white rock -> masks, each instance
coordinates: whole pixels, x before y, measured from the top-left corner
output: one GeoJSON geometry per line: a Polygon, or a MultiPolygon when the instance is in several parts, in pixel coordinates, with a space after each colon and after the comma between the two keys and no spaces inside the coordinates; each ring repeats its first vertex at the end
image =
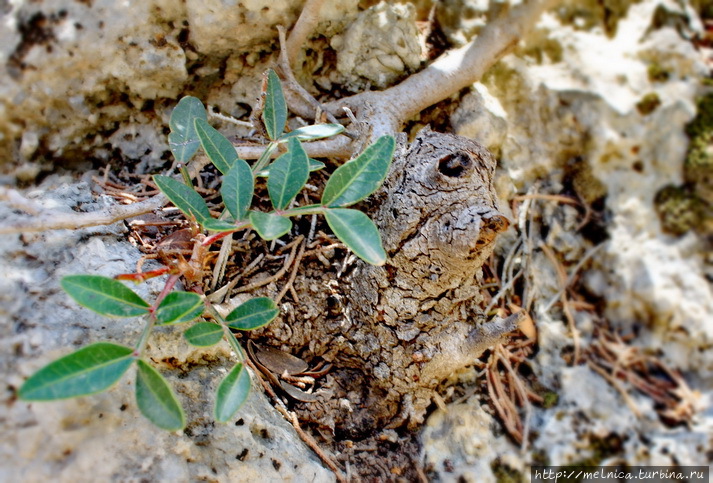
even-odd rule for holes
{"type": "Polygon", "coordinates": [[[508,129],[507,114],[497,98],[493,97],[482,83],[478,83],[473,86],[472,91],[465,96],[452,116],[451,121],[456,132],[461,135],[475,140],[496,154],[504,141],[508,129]]]}
{"type": "MultiPolygon", "coordinates": [[[[424,463],[431,466],[437,475],[439,481],[450,482],[462,481],[473,482],[493,482],[497,481],[490,464],[510,449],[510,445],[505,436],[496,437],[493,433],[496,429],[498,423],[481,407],[476,399],[472,398],[466,403],[449,405],[447,411],[437,410],[432,414],[422,432],[421,439],[424,447],[423,451],[424,463]]],[[[515,469],[523,471],[522,463],[518,464],[516,459],[505,458],[505,462],[515,469]]]]}
{"type": "Polygon", "coordinates": [[[407,72],[416,68],[420,61],[420,46],[415,21],[415,8],[409,4],[391,4],[382,2],[359,14],[344,33],[331,39],[331,46],[338,52],[337,69],[350,89],[357,90],[369,85],[382,88],[392,83],[407,72]]]}
{"type": "MultiPolygon", "coordinates": [[[[653,400],[626,386],[642,417],[635,417],[618,392],[600,376],[585,366],[568,367],[562,356],[573,349],[569,326],[556,305],[545,312],[544,307],[561,288],[551,262],[541,252],[531,254],[533,313],[538,329],[538,354],[532,367],[540,383],[559,394],[559,403],[551,409],[535,409],[530,428],[537,435],[530,444],[553,465],[574,463],[594,455],[592,447],[598,439],[613,436],[623,442],[616,457],[630,465],[671,464],[675,461],[708,465],[703,453],[712,449],[708,435],[713,424],[710,381],[713,359],[709,349],[713,340],[713,290],[705,272],[701,242],[692,234],[677,239],[663,234],[654,207],[654,196],[663,186],[681,183],[688,140],[683,127],[694,117],[700,78],[710,74],[699,52],[676,29],[652,18],[663,3],[673,20],[691,16],[691,6],[648,0],[624,5],[614,35],[606,36],[599,13],[579,3],[565,3],[557,15],[547,14],[524,47],[497,64],[464,100],[451,119],[457,132],[490,144],[500,153],[500,166],[522,194],[538,182],[549,193],[560,193],[567,173],[576,163],[588,165],[581,179],[595,188],[579,194],[604,199],[607,241],[593,256],[592,266],[584,274],[586,288],[603,299],[604,315],[615,331],[637,335],[627,344],[660,355],[663,362],[680,370],[694,391],[699,390],[700,411],[688,427],[666,427],[655,413],[653,400]],[[656,93],[661,104],[651,112],[639,111],[639,102],[648,93],[656,93]],[[648,79],[651,64],[668,71],[668,80],[648,79]],[[573,22],[563,26],[562,19],[573,22]]],[[[576,212],[552,202],[540,201],[542,219],[535,219],[529,229],[548,231],[545,241],[571,269],[592,246],[577,230],[576,212]]],[[[582,348],[588,346],[597,315],[574,312],[582,348]]],[[[472,462],[454,450],[454,475],[471,467],[472,462]]],[[[518,454],[518,447],[500,448],[497,456],[483,454],[487,462],[518,454]]],[[[471,1],[467,19],[476,19],[488,12],[471,1]]],[[[423,437],[426,455],[440,448],[425,431],[423,437]]],[[[481,441],[482,432],[471,428],[472,439],[481,441]]],[[[694,15],[688,28],[696,29],[699,21],[694,15]]],[[[438,467],[437,477],[453,477],[438,467]]],[[[501,179],[502,194],[511,189],[501,179]]],[[[531,451],[521,457],[532,459],[531,451]]],[[[495,436],[490,443],[501,444],[495,436]]]]}

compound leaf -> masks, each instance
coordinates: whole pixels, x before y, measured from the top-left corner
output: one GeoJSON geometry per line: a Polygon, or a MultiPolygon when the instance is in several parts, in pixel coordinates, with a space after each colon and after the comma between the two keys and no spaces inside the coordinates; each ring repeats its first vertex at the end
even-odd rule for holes
{"type": "Polygon", "coordinates": [[[228,172],[238,158],[236,150],[230,141],[223,135],[214,128],[205,119],[197,118],[194,120],[195,128],[201,146],[216,168],[223,174],[228,172]]]}
{"type": "Polygon", "coordinates": [[[170,431],[181,430],[185,425],[185,414],[173,391],[163,376],[151,366],[141,359],[137,361],[136,396],[137,404],[142,414],[158,427],[170,431]]]}
{"type": "Polygon", "coordinates": [[[263,112],[263,119],[268,136],[272,140],[277,140],[284,130],[287,117],[287,108],[281,84],[277,75],[271,68],[268,73],[267,87],[263,112]]]}
{"type": "Polygon", "coordinates": [[[251,211],[249,214],[249,220],[261,238],[267,241],[278,238],[288,232],[292,226],[292,222],[288,218],[272,213],[267,213],[255,211],[251,211]]]}
{"type": "Polygon", "coordinates": [[[279,313],[279,309],[276,306],[273,300],[267,297],[257,297],[249,300],[240,305],[228,314],[225,319],[229,327],[240,330],[253,330],[265,326],[275,319],[279,313]]]}
{"type": "Polygon", "coordinates": [[[171,131],[169,135],[169,146],[176,159],[180,162],[187,162],[195,153],[200,145],[198,136],[195,129],[195,119],[207,120],[207,115],[204,107],[200,100],[194,97],[188,96],[181,99],[172,112],[169,124],[171,131]]]}
{"type": "Polygon", "coordinates": [[[325,210],[325,217],[331,229],[338,238],[361,259],[373,265],[383,265],[386,260],[386,254],[383,248],[378,230],[368,216],[359,210],[338,208],[325,210]]]}
{"type": "Polygon", "coordinates": [[[184,292],[170,292],[160,303],[155,313],[156,321],[157,324],[176,324],[190,321],[199,317],[203,314],[204,308],[203,302],[200,296],[196,293],[184,292]]]}
{"type": "Polygon", "coordinates": [[[281,210],[287,207],[294,198],[304,186],[309,176],[309,159],[299,141],[295,138],[288,139],[288,151],[276,159],[270,166],[267,187],[273,205],[276,210],[281,210]]]}
{"type": "Polygon", "coordinates": [[[245,218],[252,201],[254,188],[254,180],[252,171],[249,165],[243,159],[236,159],[232,167],[225,176],[220,190],[222,195],[224,204],[235,220],[239,221],[245,218]]]}
{"type": "Polygon", "coordinates": [[[250,387],[250,378],[248,373],[242,363],[237,363],[221,382],[217,390],[214,414],[217,421],[222,422],[228,422],[244,403],[248,396],[250,387]]]}
{"type": "Polygon", "coordinates": [[[152,178],[156,184],[172,203],[189,218],[194,218],[200,223],[211,218],[208,206],[200,195],[191,187],[170,177],[161,175],[156,175],[152,178]]]}
{"type": "Polygon", "coordinates": [[[368,147],[355,159],[337,168],[327,182],[322,197],[322,205],[332,207],[344,207],[355,203],[367,197],[379,187],[385,178],[390,165],[395,147],[395,139],[391,136],[382,136],[375,143],[368,147]]]}
{"type": "Polygon", "coordinates": [[[44,367],[31,376],[22,386],[19,391],[19,397],[24,400],[31,401],[42,401],[62,399],[97,393],[107,389],[119,380],[134,360],[132,348],[105,342],[99,342],[82,348],[75,352],[54,361],[44,367]]]}
{"type": "Polygon", "coordinates": [[[199,322],[184,332],[184,336],[189,343],[198,347],[208,347],[216,344],[223,338],[223,328],[217,324],[209,322],[199,322]]]}
{"type": "Polygon", "coordinates": [[[63,278],[60,283],[62,287],[77,303],[102,315],[113,317],[133,317],[147,314],[149,304],[131,290],[118,281],[106,277],[94,275],[71,275],[63,278]]]}

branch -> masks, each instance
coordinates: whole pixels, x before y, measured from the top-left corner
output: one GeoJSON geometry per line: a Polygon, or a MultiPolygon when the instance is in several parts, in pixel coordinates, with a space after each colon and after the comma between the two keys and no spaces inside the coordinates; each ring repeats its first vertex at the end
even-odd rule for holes
{"type": "MultiPolygon", "coordinates": [[[[306,142],[302,144],[308,156],[316,158],[326,158],[349,159],[353,151],[351,144],[352,140],[345,136],[341,135],[326,140],[306,142]]],[[[237,154],[240,158],[247,160],[258,159],[265,149],[266,145],[239,145],[235,146],[237,154]]],[[[273,159],[282,153],[277,149],[272,155],[273,159]]]]}
{"type": "MultiPolygon", "coordinates": [[[[516,45],[519,40],[532,28],[542,12],[555,4],[559,0],[533,0],[514,9],[509,14],[488,24],[475,40],[461,48],[444,54],[424,70],[411,76],[400,84],[381,92],[367,92],[329,103],[325,107],[332,115],[341,116],[343,107],[348,107],[356,112],[359,120],[371,128],[369,138],[373,140],[383,134],[396,134],[404,122],[424,109],[446,98],[453,93],[478,81],[489,68],[516,45]]],[[[7,223],[0,225],[0,234],[42,231],[56,229],[72,229],[109,224],[159,209],[167,203],[166,197],[160,194],[147,200],[129,205],[120,205],[89,213],[69,213],[53,211],[42,211],[34,217],[7,223]]],[[[309,32],[314,28],[319,19],[318,15],[322,0],[307,0],[304,9],[287,42],[282,63],[289,66],[287,57],[294,58],[309,32]]],[[[349,158],[354,148],[351,140],[342,136],[330,140],[305,143],[307,154],[312,157],[328,157],[349,158]]],[[[264,150],[263,146],[236,146],[237,154],[244,159],[257,159],[264,150]]],[[[193,178],[208,162],[207,157],[199,156],[189,166],[193,178]]],[[[23,204],[14,193],[14,205],[23,204]]],[[[291,77],[291,70],[283,69],[291,77]]],[[[31,207],[31,202],[27,200],[27,207],[31,207]]],[[[313,104],[305,99],[307,105],[313,104]]]]}
{"type": "Polygon", "coordinates": [[[359,118],[363,119],[358,110],[367,105],[388,124],[397,125],[396,131],[400,130],[401,124],[426,108],[446,98],[453,93],[478,81],[489,68],[512,49],[534,25],[543,11],[557,3],[559,0],[531,0],[526,4],[516,7],[508,14],[488,24],[481,32],[475,40],[458,49],[446,52],[424,70],[409,77],[401,83],[383,91],[366,92],[337,101],[331,102],[325,106],[336,115],[341,108],[346,105],[357,112],[359,118]]]}
{"type": "Polygon", "coordinates": [[[290,109],[297,114],[302,117],[310,119],[315,119],[319,122],[320,113],[326,114],[329,122],[337,124],[338,122],[335,117],[324,108],[307,90],[303,88],[295,78],[291,68],[290,59],[294,60],[288,53],[289,43],[285,38],[285,29],[281,26],[277,26],[279,36],[280,48],[280,52],[278,64],[279,70],[282,74],[284,91],[290,109]]]}
{"type": "MultiPolygon", "coordinates": [[[[19,202],[19,197],[25,200],[25,206],[33,206],[32,202],[24,198],[17,192],[13,200],[8,198],[11,204],[35,216],[18,219],[0,224],[0,234],[8,234],[28,232],[38,232],[62,229],[76,229],[104,225],[109,225],[119,221],[155,211],[161,208],[168,203],[168,199],[161,193],[146,200],[128,205],[115,205],[97,211],[84,213],[71,213],[55,210],[46,210],[40,207],[30,211],[19,202]]],[[[190,177],[195,178],[210,161],[206,155],[199,155],[190,162],[187,167],[190,177]]]]}
{"type": "Polygon", "coordinates": [[[291,61],[291,66],[294,67],[298,54],[305,43],[309,35],[315,30],[318,23],[320,10],[324,0],[307,0],[297,21],[289,35],[286,45],[286,50],[287,56],[291,61]]]}
{"type": "MultiPolygon", "coordinates": [[[[168,199],[161,193],[146,200],[128,205],[117,205],[93,212],[83,213],[71,213],[55,210],[45,210],[34,202],[25,198],[14,190],[1,190],[0,195],[0,200],[6,200],[12,205],[35,216],[0,223],[0,234],[7,234],[27,232],[37,232],[61,229],[75,229],[103,225],[109,225],[116,222],[158,210],[168,203],[168,199]]],[[[352,153],[351,140],[343,135],[329,140],[304,143],[305,150],[310,157],[328,157],[348,159],[352,153]]],[[[265,146],[238,146],[236,149],[239,156],[244,159],[257,159],[264,150],[265,146]]],[[[210,161],[206,155],[199,155],[189,164],[188,168],[191,178],[195,178],[198,174],[210,161]]]]}
{"type": "Polygon", "coordinates": [[[3,223],[0,227],[0,234],[8,234],[26,232],[39,232],[60,229],[76,229],[101,225],[109,225],[113,223],[157,210],[163,207],[169,201],[162,193],[147,200],[129,205],[117,205],[93,212],[85,213],[70,213],[53,210],[44,211],[33,217],[3,223]]]}

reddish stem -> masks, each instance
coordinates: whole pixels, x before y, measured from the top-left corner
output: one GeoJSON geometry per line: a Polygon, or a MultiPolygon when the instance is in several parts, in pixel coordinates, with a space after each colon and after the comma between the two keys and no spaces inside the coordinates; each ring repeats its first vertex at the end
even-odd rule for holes
{"type": "Polygon", "coordinates": [[[172,274],[168,278],[164,287],[161,292],[155,300],[153,304],[149,309],[150,316],[155,319],[155,312],[160,304],[163,300],[171,291],[177,282],[180,277],[180,274],[172,274]]]}

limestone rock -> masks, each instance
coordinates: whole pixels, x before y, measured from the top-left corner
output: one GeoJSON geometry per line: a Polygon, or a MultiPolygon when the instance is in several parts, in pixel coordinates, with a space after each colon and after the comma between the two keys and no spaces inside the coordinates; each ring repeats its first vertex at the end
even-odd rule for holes
{"type": "MultiPolygon", "coordinates": [[[[497,482],[491,462],[495,460],[508,448],[509,444],[505,436],[493,436],[498,424],[492,415],[487,413],[478,400],[473,399],[465,403],[449,405],[447,411],[438,410],[433,413],[423,430],[421,438],[425,448],[424,463],[432,466],[442,481],[497,482]]],[[[500,463],[516,461],[518,459],[508,458],[500,463]]],[[[522,471],[521,465],[516,466],[522,471]]]]}
{"type": "Polygon", "coordinates": [[[191,33],[191,40],[201,54],[223,56],[233,52],[243,52],[254,45],[276,40],[276,32],[275,25],[281,24],[285,26],[293,25],[300,13],[303,1],[299,0],[286,0],[267,2],[263,0],[243,0],[240,4],[233,0],[211,0],[207,1],[190,0],[186,1],[187,18],[191,33]]]}
{"type": "MultiPolygon", "coordinates": [[[[611,437],[616,443],[615,457],[631,465],[673,464],[674,458],[684,464],[707,464],[702,450],[709,447],[712,358],[708,349],[713,339],[710,322],[713,309],[713,288],[706,274],[705,243],[692,233],[678,239],[663,232],[654,206],[657,193],[666,186],[682,184],[688,141],[684,128],[694,116],[701,79],[709,75],[703,57],[686,37],[701,26],[691,5],[671,2],[565,2],[560,9],[543,17],[538,28],[525,43],[491,69],[451,118],[457,132],[479,140],[502,139],[490,148],[500,153],[499,166],[512,185],[498,183],[503,194],[535,192],[574,194],[588,204],[604,208],[600,239],[595,241],[578,231],[576,210],[569,206],[540,202],[542,217],[534,226],[547,229],[543,241],[570,270],[596,242],[602,244],[584,275],[586,290],[604,303],[603,314],[616,331],[635,335],[628,343],[640,350],[653,350],[666,363],[682,371],[702,409],[688,428],[665,426],[657,415],[652,401],[632,389],[628,392],[642,416],[636,418],[618,393],[596,373],[584,366],[568,367],[562,356],[573,344],[564,316],[546,305],[560,290],[552,263],[542,253],[531,254],[533,310],[539,334],[535,371],[540,382],[560,395],[559,403],[551,409],[533,408],[530,465],[537,451],[552,464],[572,464],[595,455],[594,446],[611,437]],[[642,110],[642,102],[654,94],[659,101],[642,110]],[[492,136],[493,123],[484,119],[500,120],[499,136],[492,136]]],[[[501,447],[494,459],[485,446],[473,458],[507,462],[512,469],[523,472],[521,452],[515,445],[501,447]]],[[[447,480],[455,473],[471,479],[477,474],[469,457],[454,451],[450,474],[439,468],[437,474],[447,480]]],[[[592,314],[583,310],[573,315],[584,346],[592,339],[592,314]]],[[[426,460],[443,452],[426,431],[424,437],[426,460]]],[[[516,240],[504,238],[502,250],[506,252],[516,240]]],[[[470,430],[477,441],[481,434],[479,428],[470,430]]],[[[439,415],[427,424],[440,425],[439,415]]]]}
{"type": "Polygon", "coordinates": [[[368,85],[379,88],[385,87],[418,66],[420,61],[420,46],[415,21],[415,8],[409,4],[393,4],[382,2],[360,14],[344,33],[331,38],[331,45],[338,54],[337,69],[344,77],[347,85],[351,90],[359,90],[368,85]]]}
{"type": "MultiPolygon", "coordinates": [[[[147,172],[165,163],[168,151],[164,133],[172,107],[181,95],[198,91],[205,103],[218,106],[223,113],[235,116],[245,115],[258,95],[261,74],[274,57],[260,54],[263,48],[277,42],[276,25],[292,26],[304,2],[300,0],[269,1],[263,0],[242,1],[176,2],[153,0],[138,4],[100,0],[85,2],[49,0],[40,2],[17,1],[0,12],[0,62],[8,75],[0,76],[0,164],[9,161],[19,162],[46,158],[68,160],[87,158],[110,160],[115,155],[141,162],[147,172]]],[[[351,0],[347,2],[326,2],[320,13],[321,22],[314,35],[331,35],[340,31],[356,13],[357,3],[351,0]]]]}
{"type": "MultiPolygon", "coordinates": [[[[21,135],[34,136],[35,142],[23,142],[22,156],[30,158],[38,147],[58,155],[70,147],[83,150],[83,137],[90,133],[101,137],[92,141],[100,146],[103,142],[100,133],[110,130],[116,120],[125,120],[146,102],[160,98],[177,96],[187,79],[185,52],[179,42],[181,23],[186,14],[181,4],[160,1],[144,2],[138,5],[105,1],[89,2],[52,1],[43,3],[17,2],[3,17],[5,42],[0,43],[0,58],[8,74],[0,79],[1,152],[8,153],[21,135]]],[[[144,123],[156,122],[154,117],[144,123]]]]}

